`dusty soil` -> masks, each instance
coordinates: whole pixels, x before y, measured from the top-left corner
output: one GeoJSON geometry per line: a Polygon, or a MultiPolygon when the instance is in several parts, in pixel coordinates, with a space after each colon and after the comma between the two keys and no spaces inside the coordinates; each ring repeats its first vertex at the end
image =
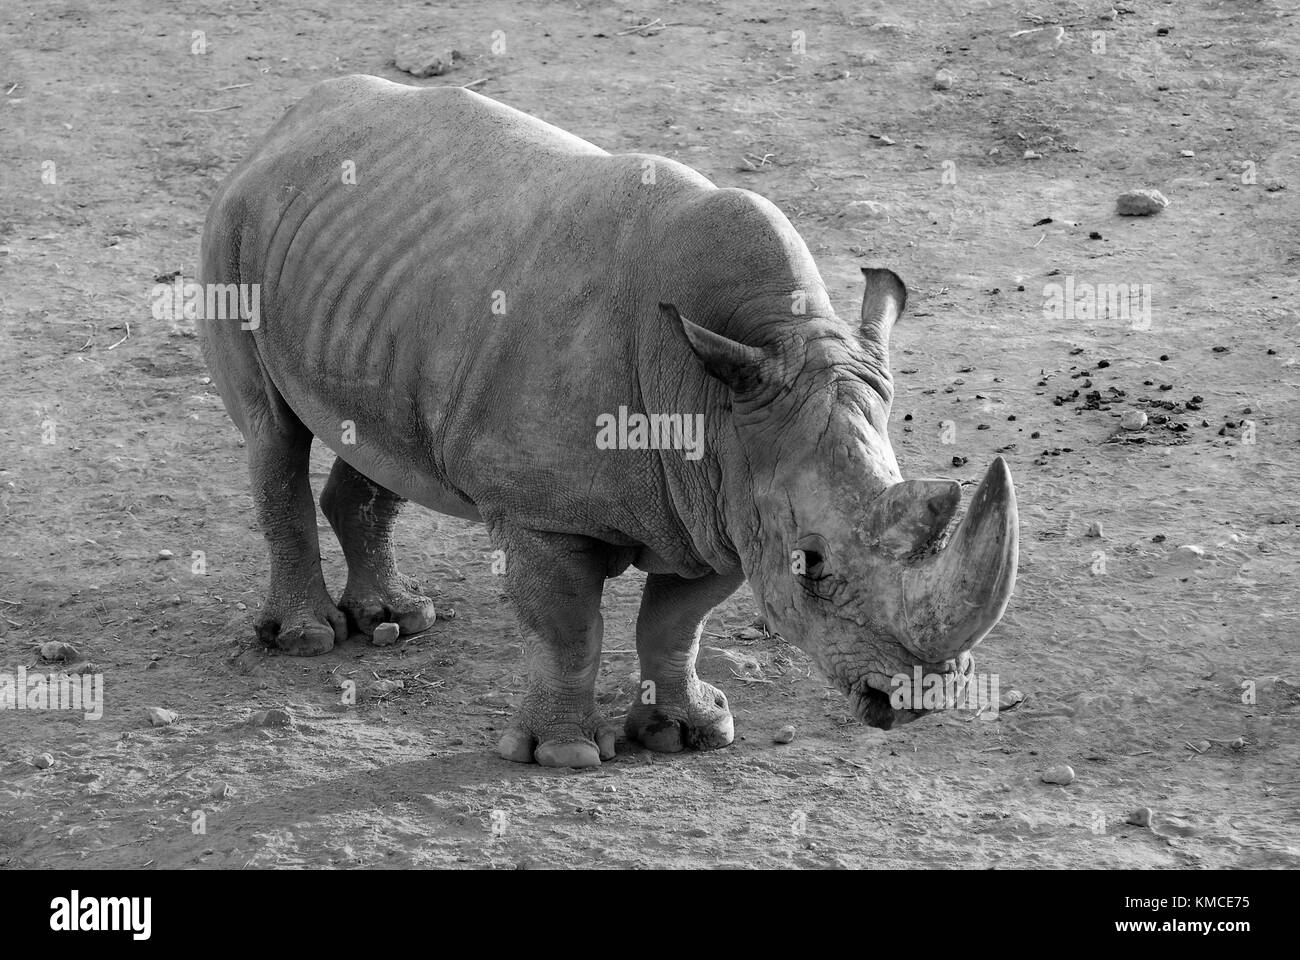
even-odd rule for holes
{"type": "MultiPolygon", "coordinates": [[[[147,3],[8,5],[0,19],[0,670],[58,671],[38,657],[41,642],[66,640],[106,679],[104,718],[22,711],[0,713],[0,865],[109,867],[384,866],[1300,867],[1297,719],[1297,386],[1297,16],[1289,0],[1165,2],[1050,2],[834,4],[776,15],[733,0],[655,5],[147,3]],[[886,733],[863,729],[795,647],[751,631],[752,599],[738,594],[709,621],[707,642],[749,660],[712,656],[702,673],[725,688],[737,717],[737,743],[715,754],[654,756],[628,746],[596,772],[542,770],[498,760],[493,743],[523,689],[519,634],[501,598],[481,528],[411,508],[400,525],[400,556],[453,616],[399,649],[349,643],[313,661],[274,656],[251,639],[268,563],[252,514],[240,439],[208,381],[190,325],[151,319],[154,277],[194,274],[204,210],[222,176],[312,81],[356,71],[426,84],[464,83],[613,150],[656,151],[775,200],[805,236],[844,314],[855,315],[863,262],[894,267],[913,291],[893,346],[899,393],[891,434],[906,475],[976,478],[999,449],[1013,467],[1023,518],[1020,581],[1007,617],[980,649],[978,667],[1027,699],[995,717],[952,712],[886,733]],[[1150,284],[1150,321],[1045,311],[1050,283],[1150,284]],[[447,75],[412,81],[390,63],[401,34],[422,34],[462,53],[447,75]],[[1115,197],[1133,187],[1159,188],[1172,203],[1156,217],[1118,218],[1115,197]],[[337,679],[405,681],[403,690],[345,706],[337,679]],[[1133,407],[1167,419],[1120,443],[1119,413],[1133,407]],[[281,706],[294,717],[287,728],[249,725],[253,712],[281,706]],[[1046,785],[1039,775],[1060,762],[1075,768],[1073,785],[1046,785]],[[179,713],[173,726],[149,726],[152,705],[179,713]],[[1155,810],[1151,828],[1124,823],[1142,805],[1155,810]],[[782,724],[798,728],[793,744],[772,743],[782,724]]],[[[614,716],[627,709],[638,574],[608,584],[602,701],[614,716]]],[[[341,590],[343,558],[322,521],[327,580],[341,590]]],[[[317,491],[330,458],[317,453],[317,491]]]]}

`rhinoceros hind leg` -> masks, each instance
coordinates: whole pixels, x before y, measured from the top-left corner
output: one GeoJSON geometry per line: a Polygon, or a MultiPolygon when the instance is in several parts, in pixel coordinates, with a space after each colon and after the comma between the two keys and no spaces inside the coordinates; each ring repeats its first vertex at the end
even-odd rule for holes
{"type": "Polygon", "coordinates": [[[346,619],[329,597],[321,571],[316,516],[308,475],[311,434],[299,422],[288,423],[267,417],[256,422],[256,428],[245,430],[249,465],[257,517],[269,547],[271,562],[270,589],[256,624],[259,639],[289,655],[310,656],[324,653],[346,638],[346,619]]]}
{"type": "Polygon", "coordinates": [[[403,498],[367,478],[344,461],[337,457],[320,499],[321,508],[339,540],[348,565],[348,581],[338,604],[347,616],[349,627],[370,637],[381,623],[396,622],[402,634],[418,633],[431,627],[437,618],[433,602],[419,591],[419,583],[397,571],[392,548],[392,532],[403,498]]]}
{"type": "Polygon", "coordinates": [[[607,566],[606,547],[585,537],[525,530],[505,524],[490,523],[491,532],[505,559],[505,590],[517,609],[524,635],[530,682],[523,702],[498,744],[499,755],[513,761],[561,767],[591,767],[615,756],[616,728],[604,724],[593,699],[598,672],[603,623],[599,608],[607,566]]]}
{"type": "Polygon", "coordinates": [[[625,720],[625,734],[655,752],[676,752],[686,749],[710,749],[729,745],[734,738],[734,722],[724,693],[697,677],[695,664],[703,622],[711,610],[740,586],[744,578],[714,575],[692,580],[664,574],[648,575],[637,622],[636,635],[642,682],[637,698],[625,720]]]}

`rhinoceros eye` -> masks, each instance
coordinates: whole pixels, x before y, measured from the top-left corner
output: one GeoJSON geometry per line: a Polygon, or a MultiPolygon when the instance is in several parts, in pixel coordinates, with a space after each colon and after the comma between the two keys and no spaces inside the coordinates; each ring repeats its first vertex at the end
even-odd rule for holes
{"type": "Polygon", "coordinates": [[[820,535],[812,534],[799,538],[791,557],[791,570],[797,575],[813,580],[822,579],[827,573],[827,544],[820,535]]]}

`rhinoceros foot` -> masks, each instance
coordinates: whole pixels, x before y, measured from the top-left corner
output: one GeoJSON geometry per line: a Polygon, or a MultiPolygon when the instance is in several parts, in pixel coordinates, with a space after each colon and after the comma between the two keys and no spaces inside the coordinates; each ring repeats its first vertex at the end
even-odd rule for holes
{"type": "Polygon", "coordinates": [[[418,581],[397,573],[385,583],[348,584],[338,604],[346,616],[350,631],[372,636],[379,625],[385,623],[397,623],[403,636],[418,633],[430,628],[436,621],[436,613],[433,601],[418,591],[418,581]]]}
{"type": "Polygon", "coordinates": [[[668,753],[691,749],[713,749],[729,745],[734,740],[734,723],[725,695],[712,685],[695,678],[679,691],[657,689],[654,703],[645,703],[638,699],[629,711],[625,723],[625,734],[653,751],[668,753]]]}
{"type": "Polygon", "coordinates": [[[522,763],[535,762],[543,766],[580,768],[599,766],[602,761],[615,757],[616,727],[603,723],[599,714],[593,711],[583,716],[565,717],[546,707],[539,698],[529,695],[498,743],[498,752],[503,758],[522,763]]]}
{"type": "Polygon", "coordinates": [[[343,642],[347,636],[346,616],[332,603],[326,594],[308,601],[278,601],[273,597],[268,600],[256,624],[257,635],[260,641],[292,656],[316,656],[330,651],[337,642],[343,642]]]}

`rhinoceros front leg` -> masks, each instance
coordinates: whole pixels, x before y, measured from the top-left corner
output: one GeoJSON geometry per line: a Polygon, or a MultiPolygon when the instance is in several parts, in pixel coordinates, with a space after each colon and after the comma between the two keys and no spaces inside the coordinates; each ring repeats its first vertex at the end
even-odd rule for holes
{"type": "Polygon", "coordinates": [[[419,633],[429,627],[437,620],[432,600],[418,592],[418,582],[398,572],[392,550],[392,532],[403,498],[367,478],[341,459],[336,460],[320,499],[321,507],[340,542],[348,565],[348,580],[338,605],[347,616],[349,625],[369,637],[381,623],[396,622],[403,634],[419,633]]]}
{"type": "Polygon", "coordinates": [[[266,600],[256,624],[258,638],[290,655],[309,656],[324,653],[346,638],[346,619],[329,597],[321,571],[316,513],[309,481],[309,458],[312,435],[299,423],[288,424],[266,417],[255,420],[245,432],[256,515],[269,547],[272,574],[266,600]]]}
{"type": "Polygon", "coordinates": [[[603,621],[599,609],[607,567],[607,547],[586,537],[530,531],[504,524],[491,524],[493,539],[504,554],[506,592],[515,605],[525,637],[529,682],[524,701],[497,745],[501,756],[517,762],[537,762],[545,766],[590,767],[614,756],[616,729],[604,725],[595,705],[594,690],[599,668],[603,621]]]}
{"type": "Polygon", "coordinates": [[[709,749],[730,744],[734,737],[734,723],[724,693],[697,677],[695,665],[703,623],[710,611],[743,584],[743,577],[714,574],[690,581],[674,575],[650,574],[647,578],[637,622],[636,639],[641,669],[642,686],[624,724],[627,736],[658,752],[677,752],[686,748],[709,749]]]}

